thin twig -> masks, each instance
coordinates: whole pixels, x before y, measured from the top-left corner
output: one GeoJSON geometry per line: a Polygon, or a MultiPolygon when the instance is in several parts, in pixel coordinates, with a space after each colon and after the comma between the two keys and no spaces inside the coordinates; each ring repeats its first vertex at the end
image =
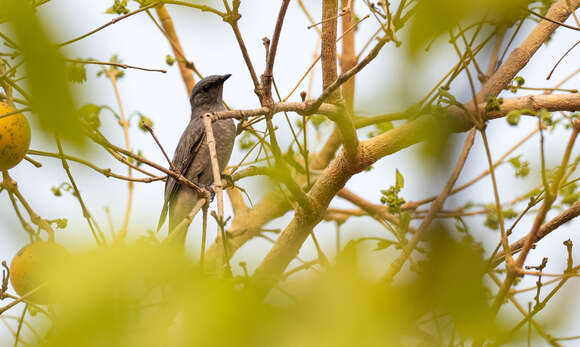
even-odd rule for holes
{"type": "Polygon", "coordinates": [[[205,257],[206,248],[207,226],[208,211],[208,207],[209,206],[205,205],[201,208],[203,209],[203,213],[202,218],[203,216],[202,227],[202,238],[201,242],[200,261],[200,268],[203,272],[204,267],[205,257]]]}
{"type": "Polygon", "coordinates": [[[498,218],[498,223],[500,228],[501,234],[501,243],[505,254],[507,254],[506,258],[507,266],[511,266],[512,259],[511,254],[509,250],[509,244],[506,233],[505,228],[503,213],[502,207],[499,195],[497,181],[496,182],[495,170],[492,159],[489,145],[486,134],[485,129],[481,129],[480,131],[483,140],[486,156],[491,177],[491,179],[494,195],[496,211],[498,218]]]}
{"type": "Polygon", "coordinates": [[[112,144],[103,136],[99,133],[88,133],[89,137],[94,141],[105,148],[112,153],[120,153],[127,156],[132,158],[137,161],[143,163],[164,173],[172,177],[181,184],[190,188],[197,192],[201,196],[209,198],[208,192],[204,189],[183,176],[182,174],[169,170],[163,166],[153,162],[141,156],[119,147],[112,144]]]}
{"type": "Polygon", "coordinates": [[[46,231],[48,235],[48,239],[51,241],[54,241],[55,232],[48,221],[40,217],[31,207],[19,190],[15,181],[9,176],[8,171],[3,171],[3,178],[2,187],[15,196],[20,202],[29,215],[31,221],[40,228],[46,231]]]}
{"type": "Polygon", "coordinates": [[[266,59],[266,66],[263,74],[261,80],[264,96],[267,100],[271,101],[272,97],[271,89],[272,85],[273,77],[273,68],[275,60],[280,36],[282,27],[286,13],[290,0],[283,0],[281,5],[273,34],[271,43],[268,48],[268,53],[266,59]]]}
{"type": "Polygon", "coordinates": [[[133,15],[154,7],[158,5],[158,2],[155,2],[140,8],[136,10],[115,18],[109,22],[85,34],[78,37],[59,44],[58,43],[57,47],[61,47],[76,42],[85,38],[111,25],[117,23],[117,22],[133,15]]]}
{"type": "MultiPolygon", "coordinates": [[[[118,123],[122,126],[125,142],[125,146],[127,151],[131,150],[129,134],[129,121],[125,118],[124,110],[120,95],[117,84],[117,80],[118,70],[112,68],[106,71],[106,75],[111,82],[113,87],[115,96],[119,107],[120,118],[118,123]]],[[[132,181],[128,181],[127,185],[128,187],[128,191],[126,207],[122,226],[119,233],[117,235],[122,241],[126,237],[132,206],[133,194],[134,186],[132,181]]],[[[128,166],[128,176],[132,178],[132,168],[128,166]]]]}
{"type": "MultiPolygon", "coordinates": [[[[287,101],[290,97],[300,85],[309,73],[310,73],[321,58],[321,55],[315,55],[315,58],[314,58],[312,63],[311,64],[303,74],[301,77],[288,94],[282,101],[283,102],[287,101]]],[[[348,31],[343,32],[341,36],[337,38],[336,42],[338,42],[346,35],[357,27],[359,23],[360,23],[370,17],[367,15],[360,19],[347,30],[348,31]]]]}
{"type": "MultiPolygon", "coordinates": [[[[156,176],[151,173],[146,173],[151,177],[141,178],[129,177],[113,173],[110,168],[104,169],[100,168],[88,161],[75,157],[68,155],[64,155],[64,158],[69,161],[73,161],[86,166],[98,172],[106,177],[111,177],[123,180],[136,182],[149,183],[156,181],[165,180],[166,176],[156,176]]],[[[31,155],[56,158],[60,159],[61,156],[57,153],[48,152],[29,149],[27,153],[31,155]]]]}
{"type": "Polygon", "coordinates": [[[102,65],[118,67],[124,69],[135,69],[145,71],[155,72],[166,73],[167,71],[163,69],[157,69],[145,68],[126,64],[110,62],[106,62],[89,60],[67,59],[64,60],[72,63],[87,64],[102,65]]]}
{"type": "Polygon", "coordinates": [[[554,66],[546,78],[546,80],[549,80],[557,67],[568,53],[570,53],[579,43],[580,45],[580,40],[579,40],[563,54],[554,66]]]}
{"type": "Polygon", "coordinates": [[[21,342],[20,340],[21,332],[24,320],[26,313],[28,310],[28,304],[25,304],[25,306],[18,320],[18,324],[15,336],[14,345],[14,347],[18,347],[19,342],[21,342]]]}
{"type": "MultiPolygon", "coordinates": [[[[303,12],[306,16],[311,25],[314,25],[314,20],[312,16],[306,8],[302,0],[298,0],[298,3],[303,12]]],[[[321,35],[321,31],[319,27],[318,29],[318,26],[314,26],[314,27],[320,36],[321,35]]]]}
{"type": "Polygon", "coordinates": [[[45,284],[43,284],[31,290],[27,293],[16,299],[12,302],[2,307],[0,307],[0,315],[5,312],[19,303],[24,301],[37,292],[45,286],[45,284]]]}
{"type": "Polygon", "coordinates": [[[62,144],[59,135],[55,133],[55,138],[57,146],[63,169],[64,169],[71,184],[74,190],[74,195],[77,199],[81,207],[82,213],[88,224],[92,235],[97,245],[102,246],[106,246],[106,240],[98,224],[89,211],[84,202],[81,195],[77,185],[73,177],[69,166],[63,151],[62,144]]]}
{"type": "MultiPolygon", "coordinates": [[[[517,149],[526,142],[530,139],[538,132],[538,128],[536,128],[518,142],[507,151],[493,163],[493,167],[496,168],[510,155],[517,149]]],[[[471,180],[460,186],[452,190],[450,194],[451,195],[455,194],[469,187],[488,175],[490,172],[489,167],[480,174],[471,180]]],[[[403,209],[408,208],[419,206],[428,203],[432,202],[437,197],[433,196],[416,202],[411,202],[407,203],[402,206],[403,209]]]]}
{"type": "MultiPolygon", "coordinates": [[[[526,8],[521,8],[525,11],[531,14],[549,22],[556,24],[563,27],[577,31],[580,31],[580,28],[575,27],[552,19],[532,11],[526,8]]],[[[570,12],[574,12],[573,9],[570,9],[570,12]]]]}
{"type": "Polygon", "coordinates": [[[177,168],[174,165],[156,136],[153,129],[147,124],[142,125],[147,129],[160,149],[162,153],[167,161],[170,167],[173,171],[178,172],[177,168]]]}

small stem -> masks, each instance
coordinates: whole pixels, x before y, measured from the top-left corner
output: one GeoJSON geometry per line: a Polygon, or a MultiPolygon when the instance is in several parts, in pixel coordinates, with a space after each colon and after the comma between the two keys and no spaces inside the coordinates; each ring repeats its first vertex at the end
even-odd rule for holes
{"type": "Polygon", "coordinates": [[[207,205],[203,207],[202,208],[203,213],[202,236],[201,244],[200,261],[200,268],[202,272],[204,268],[205,255],[206,249],[207,224],[208,211],[208,207],[207,205]]]}
{"type": "Polygon", "coordinates": [[[173,21],[165,6],[161,5],[161,6],[154,8],[160,20],[163,27],[163,32],[170,44],[175,56],[183,58],[184,59],[177,59],[178,66],[181,74],[182,79],[185,85],[186,91],[188,96],[190,95],[194,85],[195,84],[193,74],[191,70],[187,68],[185,61],[186,61],[181,44],[177,35],[173,21]]]}
{"type": "Polygon", "coordinates": [[[40,228],[47,232],[49,241],[54,241],[55,232],[48,221],[40,217],[31,207],[19,190],[16,182],[9,176],[8,171],[3,171],[3,180],[2,185],[7,191],[15,196],[22,205],[27,212],[29,216],[31,221],[40,228]]]}
{"type": "MultiPolygon", "coordinates": [[[[131,150],[129,134],[129,123],[126,118],[125,115],[117,84],[117,80],[118,70],[112,68],[106,71],[106,75],[110,80],[112,84],[119,108],[120,118],[119,122],[123,130],[125,141],[125,146],[127,151],[131,150]]],[[[128,192],[126,208],[122,226],[118,235],[121,240],[126,238],[129,221],[131,212],[133,195],[134,185],[132,181],[128,181],[128,192]]],[[[132,168],[128,166],[128,176],[132,178],[132,168]]]]}
{"type": "Polygon", "coordinates": [[[97,244],[98,245],[106,245],[106,240],[101,230],[96,221],[91,214],[85,204],[83,200],[75,180],[71,172],[70,167],[66,159],[60,139],[59,135],[55,133],[55,138],[61,161],[63,169],[64,169],[71,184],[74,190],[74,195],[79,202],[83,215],[87,222],[91,231],[91,233],[97,244]]]}
{"type": "Polygon", "coordinates": [[[18,320],[18,324],[15,336],[14,345],[14,347],[18,347],[18,345],[20,341],[20,337],[23,324],[26,313],[28,309],[28,303],[26,303],[21,315],[19,319],[18,320]]]}
{"type": "Polygon", "coordinates": [[[133,15],[139,13],[148,9],[156,6],[160,3],[155,2],[143,7],[142,7],[137,10],[133,11],[121,16],[115,18],[109,22],[85,34],[78,37],[62,43],[58,44],[57,47],[62,47],[83,39],[117,22],[133,15]]]}
{"type": "Polygon", "coordinates": [[[147,124],[142,125],[147,129],[160,149],[162,153],[167,161],[169,165],[172,170],[178,172],[178,171],[169,157],[161,144],[155,134],[154,130],[147,124]]]}
{"type": "Polygon", "coordinates": [[[145,71],[155,72],[166,73],[167,71],[163,69],[156,69],[146,68],[130,65],[119,63],[110,62],[106,62],[90,60],[67,59],[64,59],[68,62],[82,64],[87,64],[102,65],[118,67],[124,69],[135,69],[145,71]]]}
{"type": "Polygon", "coordinates": [[[498,218],[498,222],[500,227],[501,235],[501,241],[504,253],[506,256],[506,261],[508,269],[511,265],[512,259],[511,254],[509,250],[509,245],[505,229],[503,213],[496,180],[495,173],[495,169],[492,160],[489,146],[486,134],[485,129],[481,129],[480,131],[483,140],[490,173],[491,177],[494,194],[495,201],[496,205],[496,211],[498,218]]]}
{"type": "MultiPolygon", "coordinates": [[[[229,269],[229,258],[227,246],[227,239],[225,234],[224,223],[223,189],[221,181],[221,174],[217,155],[215,138],[213,132],[211,117],[209,113],[202,116],[206,134],[206,143],[209,150],[213,176],[215,192],[216,194],[218,206],[218,230],[223,246],[223,257],[224,263],[229,269]]],[[[217,269],[219,274],[223,274],[223,269],[217,269]]]]}

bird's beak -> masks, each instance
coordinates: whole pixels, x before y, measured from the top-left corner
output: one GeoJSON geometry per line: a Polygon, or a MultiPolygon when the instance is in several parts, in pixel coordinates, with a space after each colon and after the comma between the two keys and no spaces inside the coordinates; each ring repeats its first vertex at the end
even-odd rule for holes
{"type": "Polygon", "coordinates": [[[222,83],[226,81],[230,76],[231,78],[231,74],[224,74],[226,75],[222,75],[221,78],[222,83]]]}

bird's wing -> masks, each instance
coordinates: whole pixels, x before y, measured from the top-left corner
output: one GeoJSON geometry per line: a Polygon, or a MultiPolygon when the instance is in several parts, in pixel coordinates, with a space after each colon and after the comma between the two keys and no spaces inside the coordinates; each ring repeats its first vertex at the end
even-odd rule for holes
{"type": "MultiPolygon", "coordinates": [[[[174,157],[172,162],[175,167],[182,175],[186,174],[191,164],[195,159],[200,147],[204,143],[205,137],[205,131],[201,119],[192,119],[182,136],[175,151],[174,157]]],[[[158,230],[161,228],[167,216],[169,201],[173,198],[179,187],[178,182],[173,178],[169,176],[167,179],[165,187],[165,199],[158,225],[158,230]]]]}

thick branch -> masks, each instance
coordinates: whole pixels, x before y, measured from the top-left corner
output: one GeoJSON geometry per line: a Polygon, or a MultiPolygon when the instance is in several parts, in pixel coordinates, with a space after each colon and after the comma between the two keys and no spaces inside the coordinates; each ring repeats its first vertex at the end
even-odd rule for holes
{"type": "MultiPolygon", "coordinates": [[[[465,115],[460,111],[452,111],[452,117],[436,117],[429,115],[425,115],[403,125],[368,140],[360,142],[356,162],[347,160],[344,151],[340,152],[337,157],[326,169],[314,185],[308,194],[319,212],[306,215],[297,212],[295,217],[286,228],[273,247],[256,271],[255,277],[258,290],[265,294],[291,260],[295,257],[304,241],[312,229],[323,217],[324,211],[334,196],[353,175],[361,171],[381,158],[424,140],[426,134],[432,131],[434,127],[442,127],[457,132],[462,132],[469,129],[469,123],[465,123],[465,115]]],[[[564,97],[574,98],[580,104],[580,98],[576,95],[546,95],[547,99],[540,99],[552,105],[553,98],[564,97]]],[[[521,105],[515,101],[503,108],[502,112],[507,112],[510,105],[521,105]]],[[[556,103],[560,105],[568,105],[568,103],[556,103]]],[[[538,101],[539,96],[533,100],[538,101]]]]}
{"type": "MultiPolygon", "coordinates": [[[[350,29],[354,24],[355,14],[353,8],[348,8],[349,4],[354,7],[354,2],[351,0],[342,0],[341,7],[347,11],[341,18],[341,26],[343,39],[342,44],[342,50],[339,63],[340,61],[341,72],[343,73],[349,70],[355,66],[357,62],[357,57],[355,51],[355,30],[350,29]]],[[[355,79],[352,78],[343,84],[342,89],[342,94],[344,98],[347,110],[351,113],[353,112],[355,84],[355,79]]]]}
{"type": "MultiPolygon", "coordinates": [[[[323,89],[327,89],[330,85],[336,81],[337,77],[337,54],[336,49],[337,27],[338,0],[322,0],[322,26],[321,49],[321,59],[322,71],[323,89]]],[[[328,99],[330,103],[334,103],[341,98],[337,90],[333,90],[328,99]]]]}
{"type": "MultiPolygon", "coordinates": [[[[542,20],[518,47],[512,51],[510,55],[502,65],[488,80],[477,95],[478,102],[482,102],[487,95],[491,95],[496,96],[508,85],[522,68],[527,65],[531,58],[535,53],[548,38],[560,25],[546,20],[542,20]]],[[[571,15],[567,2],[569,1],[575,10],[580,6],[580,0],[559,0],[552,5],[546,15],[546,17],[559,22],[564,22],[571,15]]]]}
{"type": "Polygon", "coordinates": [[[184,56],[183,49],[177,35],[172,19],[164,5],[162,5],[155,8],[157,15],[158,15],[168,40],[170,41],[174,56],[178,57],[177,62],[184,83],[186,88],[187,95],[190,95],[194,85],[195,84],[193,74],[191,70],[187,68],[185,59],[178,59],[184,56]]]}
{"type": "Polygon", "coordinates": [[[344,151],[339,152],[335,160],[327,167],[308,193],[315,206],[313,210],[306,214],[302,211],[297,211],[294,218],[280,236],[268,254],[257,269],[254,277],[256,289],[260,294],[265,295],[277,280],[291,260],[294,259],[303,243],[312,230],[322,219],[330,201],[352,176],[364,169],[386,155],[391,154],[422,140],[427,131],[431,131],[434,127],[439,126],[433,116],[424,116],[402,126],[360,143],[356,161],[348,160],[344,151]]]}
{"type": "MultiPolygon", "coordinates": [[[[359,151],[365,154],[363,158],[370,165],[381,157],[394,153],[415,143],[423,140],[422,135],[433,127],[442,125],[432,116],[426,115],[404,125],[384,133],[372,139],[362,142],[359,151]]],[[[265,223],[284,214],[289,210],[290,206],[279,192],[272,192],[245,215],[235,217],[231,227],[228,232],[234,235],[230,240],[229,245],[230,255],[245,243],[257,235],[265,223]]],[[[580,98],[577,94],[533,96],[534,103],[536,107],[555,111],[557,106],[569,109],[580,109],[580,98]]],[[[332,147],[334,151],[329,150],[328,156],[323,150],[314,160],[311,169],[323,169],[329,164],[336,149],[340,142],[340,136],[336,131],[328,141],[324,148],[332,147]],[[331,145],[327,146],[330,141],[331,145]]],[[[253,110],[239,111],[229,111],[214,113],[212,119],[236,118],[241,119],[252,116],[263,115],[268,112],[267,107],[253,110]]],[[[449,120],[448,126],[456,132],[462,132],[469,129],[469,122],[464,121],[464,112],[458,109],[449,120]]],[[[359,128],[383,120],[405,119],[405,113],[397,113],[373,117],[369,117],[372,121],[365,118],[358,119],[355,123],[359,128]]],[[[273,113],[285,111],[304,112],[310,108],[306,103],[280,103],[272,105],[273,113]]],[[[502,107],[502,114],[509,112],[514,107],[520,107],[529,102],[529,97],[519,97],[521,98],[506,99],[502,107]]],[[[322,104],[319,110],[320,113],[331,115],[339,109],[335,106],[328,104],[322,104]]],[[[217,246],[215,242],[208,250],[207,257],[210,263],[215,260],[217,246]]],[[[498,113],[489,116],[496,118],[502,116],[498,113]]],[[[338,175],[338,169],[333,169],[333,175],[338,175]]],[[[485,104],[481,103],[479,108],[484,109],[485,104]]]]}
{"type": "MultiPolygon", "coordinates": [[[[287,200],[280,191],[275,190],[269,193],[258,203],[254,207],[235,216],[228,230],[228,254],[231,256],[243,245],[248,241],[258,235],[266,223],[285,214],[291,207],[287,200]]],[[[214,270],[216,266],[215,263],[221,243],[214,242],[207,250],[205,258],[205,269],[214,270]]]]}
{"type": "MultiPolygon", "coordinates": [[[[500,108],[501,112],[493,112],[486,114],[486,119],[490,120],[503,117],[509,112],[513,110],[526,110],[537,111],[544,109],[551,112],[558,111],[573,111],[580,110],[580,93],[573,93],[569,94],[541,95],[532,95],[510,98],[506,98],[500,108]]],[[[310,100],[304,103],[288,102],[275,103],[269,107],[264,107],[256,109],[224,111],[212,113],[212,121],[231,118],[241,120],[251,117],[265,115],[271,112],[274,114],[282,112],[295,112],[299,114],[307,114],[318,113],[326,116],[331,120],[336,122],[340,120],[340,108],[334,105],[322,103],[316,108],[310,100]]],[[[357,118],[353,124],[357,128],[384,121],[398,120],[407,118],[405,113],[394,113],[374,117],[362,118],[357,118]]],[[[453,123],[455,127],[461,127],[460,131],[465,131],[470,128],[469,121],[461,108],[451,107],[448,111],[454,119],[453,123]]],[[[478,106],[479,109],[485,109],[486,104],[481,102],[478,106]]],[[[467,109],[472,112],[476,109],[467,104],[467,109]]]]}

